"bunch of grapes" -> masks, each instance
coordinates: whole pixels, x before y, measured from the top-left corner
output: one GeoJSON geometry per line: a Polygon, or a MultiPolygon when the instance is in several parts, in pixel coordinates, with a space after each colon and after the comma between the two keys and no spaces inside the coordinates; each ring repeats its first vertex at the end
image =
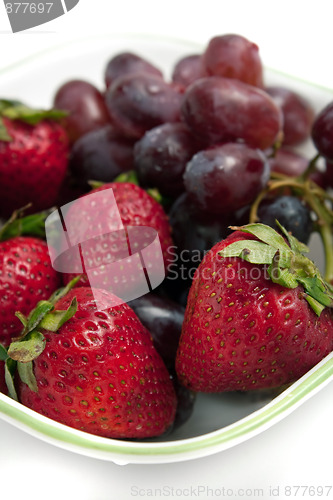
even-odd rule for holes
{"type": "MultiPolygon", "coordinates": [[[[198,264],[207,250],[227,235],[229,226],[259,221],[276,227],[276,219],[303,242],[307,244],[313,231],[321,231],[327,255],[331,250],[332,202],[328,191],[333,185],[333,102],[316,116],[311,104],[302,96],[289,88],[265,85],[264,70],[257,45],[236,33],[213,37],[201,54],[190,54],[175,62],[170,78],[166,79],[159,68],[139,55],[129,52],[120,53],[107,62],[104,76],[105,88],[100,91],[89,83],[78,80],[67,82],[58,89],[54,99],[54,106],[70,112],[65,124],[72,142],[70,167],[72,180],[82,191],[89,190],[89,181],[110,182],[129,171],[134,171],[138,184],[158,194],[169,214],[176,250],[177,274],[179,278],[179,264],[189,272],[175,286],[165,285],[182,297],[191,277],[191,272],[198,264]],[[317,155],[311,161],[298,153],[295,148],[310,139],[317,150],[317,155]],[[325,159],[325,168],[317,169],[318,157],[325,159]]],[[[327,269],[327,278],[332,281],[333,270],[327,269]]]]}

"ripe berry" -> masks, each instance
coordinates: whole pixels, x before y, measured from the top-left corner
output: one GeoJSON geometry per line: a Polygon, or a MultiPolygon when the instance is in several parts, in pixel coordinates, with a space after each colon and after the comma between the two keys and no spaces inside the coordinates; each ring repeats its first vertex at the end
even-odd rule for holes
{"type": "Polygon", "coordinates": [[[229,213],[251,203],[257,195],[265,186],[269,178],[269,164],[263,152],[240,143],[227,143],[197,153],[188,164],[184,176],[185,188],[191,200],[198,205],[202,211],[215,214],[229,213]]]}
{"type": "Polygon", "coordinates": [[[296,92],[290,90],[290,89],[282,87],[273,86],[265,89],[268,94],[273,98],[277,105],[281,108],[283,116],[283,144],[289,146],[296,146],[303,142],[309,138],[314,117],[314,110],[308,101],[296,92]]]}
{"type": "Polygon", "coordinates": [[[182,57],[176,64],[173,69],[172,76],[172,81],[185,87],[189,86],[192,83],[196,80],[205,76],[207,76],[204,70],[202,62],[202,56],[198,54],[182,57]]]}
{"type": "Polygon", "coordinates": [[[260,87],[263,87],[263,70],[261,60],[259,55],[258,46],[240,35],[234,34],[218,36],[211,39],[203,55],[203,66],[208,75],[225,77],[240,80],[248,84],[260,87]]]}
{"type": "Polygon", "coordinates": [[[228,141],[241,140],[251,146],[266,149],[270,147],[275,143],[282,128],[282,116],[281,112],[272,99],[267,93],[260,89],[237,80],[213,76],[198,80],[188,87],[185,92],[181,110],[183,119],[195,136],[209,144],[219,143],[228,141]]]}
{"type": "Polygon", "coordinates": [[[179,121],[180,117],[180,108],[182,95],[177,87],[167,83],[160,77],[146,73],[136,73],[117,78],[107,91],[106,96],[106,102],[108,109],[113,121],[120,130],[127,135],[138,139],[148,130],[163,123],[179,121]]]}
{"type": "Polygon", "coordinates": [[[259,221],[276,229],[277,229],[276,220],[290,232],[300,241],[307,243],[313,230],[313,225],[310,213],[308,207],[298,198],[294,196],[282,196],[262,202],[260,206],[258,212],[259,221]]]}
{"type": "Polygon", "coordinates": [[[107,109],[105,105],[104,98],[100,91],[92,83],[82,80],[70,80],[59,87],[54,97],[54,107],[69,112],[68,116],[64,119],[63,123],[72,144],[80,137],[88,132],[95,130],[109,123],[110,119],[107,109]]]}
{"type": "Polygon", "coordinates": [[[194,139],[187,126],[181,123],[167,123],[154,128],[150,130],[135,144],[134,153],[134,165],[139,177],[140,184],[144,186],[155,187],[164,195],[173,197],[174,198],[184,191],[183,175],[185,170],[186,164],[199,149],[199,141],[194,139]]]}
{"type": "Polygon", "coordinates": [[[86,185],[89,180],[94,180],[104,182],[111,182],[117,175],[133,169],[133,140],[120,136],[110,124],[97,130],[92,131],[80,137],[72,147],[70,161],[70,168],[76,180],[82,185],[86,185]]]}
{"type": "Polygon", "coordinates": [[[105,83],[107,88],[113,83],[116,78],[126,75],[130,74],[139,73],[146,73],[163,78],[162,72],[148,61],[136,54],[129,52],[123,52],[118,54],[109,60],[105,69],[105,83]]]}

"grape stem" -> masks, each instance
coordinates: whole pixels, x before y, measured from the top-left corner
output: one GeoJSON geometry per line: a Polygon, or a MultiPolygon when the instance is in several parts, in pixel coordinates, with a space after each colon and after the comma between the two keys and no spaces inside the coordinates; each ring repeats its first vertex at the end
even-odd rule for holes
{"type": "Polygon", "coordinates": [[[307,169],[300,177],[289,177],[280,174],[272,177],[267,187],[258,195],[251,208],[250,215],[250,224],[259,221],[257,216],[259,205],[270,192],[280,189],[287,188],[291,189],[295,194],[301,196],[316,216],[316,228],[321,238],[324,249],[325,259],[325,280],[329,283],[333,284],[333,254],[332,250],[333,244],[333,234],[332,230],[333,224],[333,210],[327,206],[327,202],[333,203],[333,198],[325,191],[312,181],[309,177],[319,156],[318,154],[313,160],[311,160],[307,169]]]}

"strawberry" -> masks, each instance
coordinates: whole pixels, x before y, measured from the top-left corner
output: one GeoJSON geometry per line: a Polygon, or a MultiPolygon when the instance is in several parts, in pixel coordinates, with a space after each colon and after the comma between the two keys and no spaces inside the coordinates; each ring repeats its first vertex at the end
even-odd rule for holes
{"type": "Polygon", "coordinates": [[[0,213],[6,216],[14,210],[31,202],[33,211],[41,210],[52,206],[56,200],[67,170],[69,151],[68,139],[65,130],[56,120],[62,117],[65,113],[55,110],[44,111],[38,110],[33,110],[20,103],[3,100],[0,100],[0,213]]]}
{"type": "Polygon", "coordinates": [[[260,224],[249,224],[238,229],[223,241],[215,245],[205,257],[197,270],[189,295],[181,337],[176,359],[176,368],[179,379],[187,387],[197,391],[216,392],[277,387],[294,381],[305,373],[333,349],[332,288],[321,277],[317,268],[304,254],[308,249],[285,231],[283,236],[267,226],[260,224]]]}
{"type": "MultiPolygon", "coordinates": [[[[96,188],[76,201],[65,216],[66,228],[71,228],[72,232],[70,237],[72,244],[86,241],[92,238],[91,231],[98,227],[100,238],[97,246],[95,240],[91,239],[91,243],[85,243],[82,253],[86,265],[90,262],[91,267],[95,268],[96,272],[103,273],[102,262],[118,261],[125,258],[124,248],[122,239],[124,235],[122,228],[127,228],[131,226],[145,226],[154,229],[158,234],[165,266],[167,267],[172,256],[168,251],[172,244],[171,231],[168,218],[162,206],[149,194],[145,190],[131,182],[111,182],[96,188]],[[115,210],[113,204],[112,192],[117,206],[115,210]],[[94,195],[102,193],[97,200],[94,195]]],[[[136,237],[138,242],[144,246],[145,232],[138,233],[136,237]]],[[[146,264],[155,260],[154,255],[146,253],[146,264]]],[[[63,276],[65,283],[69,282],[76,273],[63,276]]],[[[87,284],[87,278],[83,278],[79,284],[87,284]]],[[[134,254],[135,248],[131,248],[134,254]]],[[[83,272],[78,269],[78,273],[83,272]]]]}
{"type": "Polygon", "coordinates": [[[16,213],[0,230],[0,307],[1,311],[0,320],[0,344],[7,347],[13,337],[17,336],[21,332],[22,326],[20,320],[14,315],[18,311],[27,314],[40,300],[47,299],[60,285],[60,275],[52,267],[47,244],[40,237],[23,235],[27,233],[42,236],[46,213],[41,213],[19,218],[16,213]]]}
{"type": "Polygon", "coordinates": [[[155,349],[150,334],[127,304],[114,306],[115,297],[107,291],[81,287],[69,291],[63,290],[49,301],[41,303],[25,322],[26,326],[20,340],[11,344],[6,362],[16,360],[20,376],[23,381],[19,382],[18,393],[19,399],[23,404],[40,413],[66,425],[101,436],[116,438],[145,438],[162,434],[173,423],[177,403],[172,381],[162,359],[155,349]]]}

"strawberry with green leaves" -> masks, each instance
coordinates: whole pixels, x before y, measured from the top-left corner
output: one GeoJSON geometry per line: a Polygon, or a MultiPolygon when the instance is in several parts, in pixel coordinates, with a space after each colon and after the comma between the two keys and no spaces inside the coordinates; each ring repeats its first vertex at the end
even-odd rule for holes
{"type": "Polygon", "coordinates": [[[61,280],[60,274],[53,269],[47,244],[43,239],[45,235],[44,223],[48,212],[43,212],[22,217],[16,211],[11,218],[0,229],[0,344],[7,347],[13,338],[20,334],[22,327],[21,323],[15,314],[18,310],[27,315],[36,305],[39,301],[47,298],[60,286],[61,280]]]}
{"type": "Polygon", "coordinates": [[[31,202],[33,211],[41,210],[51,207],[56,201],[61,186],[65,178],[68,164],[69,148],[67,134],[58,120],[64,116],[64,112],[57,110],[34,110],[16,101],[0,100],[0,214],[6,217],[14,210],[31,202]]]}
{"type": "Polygon", "coordinates": [[[177,401],[172,381],[165,365],[154,347],[151,335],[127,304],[114,305],[115,296],[103,290],[82,287],[70,290],[72,283],[68,287],[59,291],[48,301],[42,301],[28,318],[21,317],[25,327],[19,340],[11,344],[7,352],[3,349],[0,355],[6,362],[7,371],[6,376],[11,395],[15,398],[15,388],[10,375],[17,369],[21,380],[18,384],[18,398],[23,404],[44,415],[69,426],[100,436],[116,438],[143,438],[161,435],[172,425],[175,416],[177,401]]]}
{"type": "Polygon", "coordinates": [[[324,281],[314,263],[304,256],[308,248],[285,231],[283,236],[270,227],[260,224],[249,224],[238,229],[227,238],[213,247],[203,260],[198,269],[189,294],[184,323],[176,360],[177,375],[183,384],[194,391],[215,392],[269,388],[290,383],[302,376],[333,349],[333,288],[324,281]]]}
{"type": "MultiPolygon", "coordinates": [[[[0,344],[5,347],[9,345],[12,339],[20,334],[22,325],[16,314],[17,310],[27,314],[35,307],[40,300],[48,298],[60,285],[61,281],[60,275],[52,267],[47,244],[43,239],[45,235],[44,223],[47,216],[46,212],[26,216],[22,217],[19,212],[15,212],[12,216],[0,229],[0,344]]],[[[0,392],[7,392],[4,380],[4,367],[0,360],[0,392]]]]}

